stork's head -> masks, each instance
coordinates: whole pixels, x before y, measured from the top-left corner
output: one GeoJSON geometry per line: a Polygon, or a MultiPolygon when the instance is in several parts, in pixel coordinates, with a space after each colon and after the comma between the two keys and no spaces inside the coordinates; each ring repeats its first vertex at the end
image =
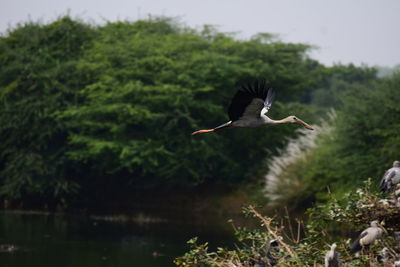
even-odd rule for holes
{"type": "Polygon", "coordinates": [[[370,223],[371,227],[381,227],[381,226],[379,222],[380,221],[375,220],[370,223]]]}
{"type": "Polygon", "coordinates": [[[337,246],[336,243],[333,243],[331,246],[331,250],[335,251],[333,250],[335,250],[337,246]]]}
{"type": "Polygon", "coordinates": [[[380,229],[384,232],[387,233],[387,231],[384,227],[385,222],[383,220],[381,223],[377,220],[375,220],[370,223],[371,227],[376,227],[380,229]]]}
{"type": "Polygon", "coordinates": [[[300,125],[310,130],[314,130],[313,127],[312,127],[308,124],[302,120],[295,116],[290,116],[286,119],[288,119],[288,122],[293,123],[299,124],[300,125]]]}
{"type": "Polygon", "coordinates": [[[397,161],[397,160],[393,162],[393,167],[400,167],[400,161],[397,161]]]}

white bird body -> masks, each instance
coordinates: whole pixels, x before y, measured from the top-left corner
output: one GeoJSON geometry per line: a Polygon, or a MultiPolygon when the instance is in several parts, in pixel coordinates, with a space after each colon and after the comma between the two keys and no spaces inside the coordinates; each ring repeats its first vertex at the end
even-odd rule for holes
{"type": "Polygon", "coordinates": [[[361,246],[365,246],[373,244],[375,241],[376,240],[380,238],[382,234],[382,229],[381,229],[378,227],[369,227],[360,234],[363,235],[365,234],[365,236],[359,240],[359,242],[361,246]]]}
{"type": "Polygon", "coordinates": [[[383,231],[378,221],[371,221],[371,226],[364,230],[354,242],[352,246],[350,251],[354,253],[358,251],[367,246],[372,245],[375,241],[381,237],[383,231]]]}
{"type": "Polygon", "coordinates": [[[263,82],[256,81],[254,84],[249,84],[245,85],[238,90],[232,100],[228,110],[228,114],[230,119],[227,123],[223,124],[212,129],[199,130],[192,133],[192,135],[211,132],[222,129],[239,127],[243,128],[264,126],[265,125],[272,125],[288,123],[295,123],[303,126],[313,131],[313,128],[309,125],[295,116],[289,116],[281,120],[272,120],[266,115],[272,104],[274,96],[274,92],[272,88],[270,88],[263,82]]]}
{"type": "Polygon", "coordinates": [[[400,162],[398,161],[394,161],[393,163],[393,167],[387,170],[383,176],[380,183],[379,188],[382,192],[388,192],[394,186],[400,183],[400,162]]]}
{"type": "Polygon", "coordinates": [[[340,255],[336,250],[336,245],[335,243],[331,245],[331,249],[326,253],[325,258],[325,267],[339,267],[341,266],[340,255]]]}
{"type": "Polygon", "coordinates": [[[245,117],[239,118],[239,120],[232,122],[232,124],[231,125],[235,127],[256,127],[263,126],[272,125],[276,124],[275,121],[266,116],[266,115],[263,114],[259,116],[261,117],[245,117]]]}

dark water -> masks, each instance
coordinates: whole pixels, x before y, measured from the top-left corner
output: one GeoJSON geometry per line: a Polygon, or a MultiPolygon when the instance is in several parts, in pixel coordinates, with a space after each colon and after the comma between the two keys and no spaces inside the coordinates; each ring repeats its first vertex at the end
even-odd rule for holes
{"type": "Polygon", "coordinates": [[[188,249],[186,241],[194,236],[198,236],[200,241],[210,241],[210,247],[223,246],[228,246],[233,244],[232,230],[223,218],[217,219],[223,223],[205,223],[199,224],[194,221],[188,220],[184,222],[173,222],[169,221],[145,223],[131,222],[116,222],[73,216],[63,216],[8,213],[1,212],[0,217],[0,246],[7,244],[16,246],[16,250],[12,252],[0,251],[0,267],[67,267],[144,266],[174,266],[172,262],[175,257],[184,254],[188,249]]]}

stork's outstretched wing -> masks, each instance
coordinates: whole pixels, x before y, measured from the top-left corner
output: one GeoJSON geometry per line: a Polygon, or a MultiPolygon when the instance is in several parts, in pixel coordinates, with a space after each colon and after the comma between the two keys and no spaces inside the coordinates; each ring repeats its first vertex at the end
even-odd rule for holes
{"type": "Polygon", "coordinates": [[[256,80],[254,83],[241,86],[234,96],[228,109],[228,114],[231,121],[235,121],[242,117],[259,117],[260,113],[263,108],[268,111],[272,104],[275,95],[273,89],[269,87],[265,81],[256,80]]]}

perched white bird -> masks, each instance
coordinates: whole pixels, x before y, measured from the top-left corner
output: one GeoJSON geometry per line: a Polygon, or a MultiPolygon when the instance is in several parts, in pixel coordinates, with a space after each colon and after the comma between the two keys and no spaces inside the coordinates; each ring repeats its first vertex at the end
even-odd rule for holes
{"type": "Polygon", "coordinates": [[[379,255],[377,257],[378,262],[386,262],[388,261],[390,256],[389,251],[390,250],[386,247],[384,247],[379,253],[379,255]]]}
{"type": "Polygon", "coordinates": [[[393,163],[393,167],[387,170],[383,176],[380,183],[379,187],[380,191],[387,193],[392,187],[400,182],[400,162],[398,161],[394,161],[393,163]]]}
{"type": "Polygon", "coordinates": [[[280,120],[274,120],[265,115],[271,107],[275,95],[273,89],[268,86],[265,82],[256,80],[254,83],[241,86],[234,96],[228,109],[228,113],[230,121],[214,128],[210,129],[199,130],[192,133],[194,135],[211,132],[227,128],[246,127],[256,127],[266,125],[272,125],[290,123],[298,124],[303,126],[308,129],[313,130],[311,126],[295,116],[292,115],[280,120]]]}
{"type": "Polygon", "coordinates": [[[341,266],[340,255],[336,250],[337,245],[335,244],[337,243],[333,243],[331,246],[330,250],[326,253],[325,258],[325,267],[339,267],[341,266]]]}
{"type": "Polygon", "coordinates": [[[369,228],[365,229],[354,242],[350,250],[350,252],[355,253],[361,250],[362,248],[367,247],[372,244],[378,239],[381,237],[383,231],[382,227],[379,223],[378,221],[372,221],[369,228]]]}

